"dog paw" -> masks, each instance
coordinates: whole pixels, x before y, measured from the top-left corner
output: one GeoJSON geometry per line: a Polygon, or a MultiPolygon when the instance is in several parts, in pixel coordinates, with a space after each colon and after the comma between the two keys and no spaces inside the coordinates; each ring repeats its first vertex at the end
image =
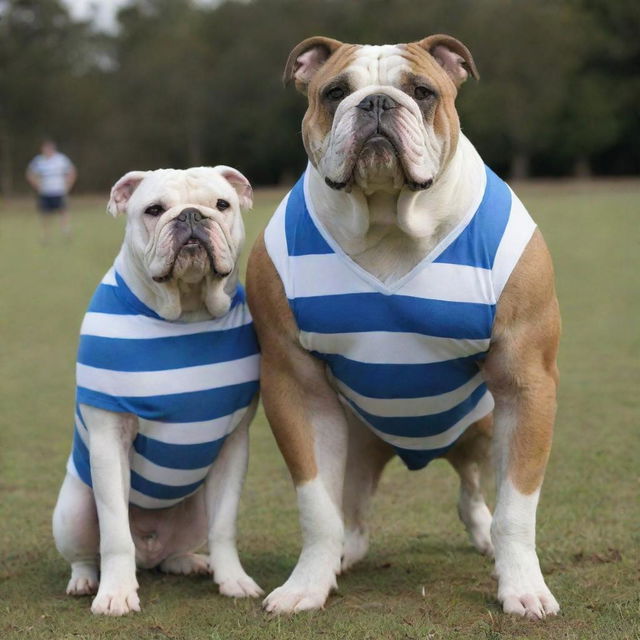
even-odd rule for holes
{"type": "Polygon", "coordinates": [[[329,571],[314,571],[310,571],[308,567],[298,565],[288,580],[281,586],[270,593],[263,601],[263,607],[267,612],[275,615],[296,613],[301,611],[319,609],[323,608],[331,590],[337,588],[335,569],[329,571]]]}
{"type": "Polygon", "coordinates": [[[550,591],[545,587],[544,591],[539,591],[535,593],[523,593],[519,595],[513,594],[504,596],[502,603],[504,612],[510,614],[519,616],[534,620],[544,619],[546,616],[555,615],[559,612],[560,608],[558,603],[550,591]]]}
{"type": "Polygon", "coordinates": [[[72,573],[65,592],[69,595],[79,596],[95,594],[98,588],[98,574],[97,567],[93,564],[78,564],[72,566],[72,573]]]}
{"type": "Polygon", "coordinates": [[[558,603],[546,585],[538,564],[537,557],[533,551],[529,553],[520,553],[517,562],[513,557],[510,563],[500,566],[496,563],[496,571],[498,575],[498,598],[502,605],[505,613],[516,615],[530,619],[543,619],[549,615],[556,615],[560,609],[558,603]]]}
{"type": "Polygon", "coordinates": [[[239,598],[243,598],[247,597],[254,598],[261,596],[264,592],[254,580],[245,573],[236,577],[232,577],[226,578],[218,582],[220,594],[228,597],[239,598]]]}
{"type": "Polygon", "coordinates": [[[303,611],[319,609],[323,608],[328,596],[328,590],[315,590],[311,589],[301,590],[290,588],[285,584],[271,592],[263,602],[263,607],[265,611],[274,615],[295,613],[303,611]]]}
{"type": "Polygon", "coordinates": [[[121,586],[111,589],[104,587],[101,585],[97,595],[94,599],[91,608],[92,613],[98,615],[121,616],[129,613],[133,611],[140,612],[140,604],[137,592],[137,587],[131,587],[121,586]]]}
{"type": "Polygon", "coordinates": [[[341,572],[347,571],[364,558],[368,550],[369,544],[369,536],[368,531],[359,528],[355,529],[347,529],[345,532],[345,539],[343,547],[343,551],[341,561],[341,572]]]}
{"type": "Polygon", "coordinates": [[[207,575],[211,573],[208,556],[201,554],[188,553],[170,557],[164,560],[160,565],[160,570],[166,573],[181,575],[207,575]]]}

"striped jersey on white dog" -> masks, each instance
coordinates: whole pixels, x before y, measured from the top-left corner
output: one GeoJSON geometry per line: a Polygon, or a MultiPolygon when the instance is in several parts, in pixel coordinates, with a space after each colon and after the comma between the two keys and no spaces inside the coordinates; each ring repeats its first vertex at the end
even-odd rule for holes
{"type": "Polygon", "coordinates": [[[301,345],[326,363],[344,402],[380,437],[392,445],[409,469],[420,469],[451,447],[469,425],[490,413],[495,403],[484,382],[481,364],[487,353],[498,299],[536,226],[519,200],[505,183],[487,168],[485,185],[481,199],[432,252],[399,281],[387,286],[351,260],[327,232],[310,207],[304,175],[282,202],[265,231],[265,246],[280,276],[300,333],[301,345]]]}
{"type": "Polygon", "coordinates": [[[203,482],[225,439],[241,421],[258,389],[259,369],[259,352],[251,317],[245,302],[243,289],[239,285],[229,312],[221,318],[192,323],[167,322],[136,297],[116,270],[112,267],[96,290],[82,324],[76,371],[77,384],[74,441],[68,464],[69,470],[91,487],[91,475],[87,445],[88,433],[81,410],[82,404],[116,412],[135,414],[139,419],[139,429],[131,450],[131,503],[146,508],[161,508],[171,506],[194,492],[203,482]]]}

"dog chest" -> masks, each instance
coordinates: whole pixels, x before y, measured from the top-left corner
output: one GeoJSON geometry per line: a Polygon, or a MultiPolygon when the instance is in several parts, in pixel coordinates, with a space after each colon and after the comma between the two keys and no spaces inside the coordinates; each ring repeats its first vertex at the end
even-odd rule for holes
{"type": "Polygon", "coordinates": [[[196,323],[173,323],[165,321],[135,298],[118,274],[110,273],[96,291],[82,325],[77,365],[77,409],[72,462],[77,473],[87,484],[91,484],[86,431],[80,405],[85,404],[116,412],[131,413],[139,417],[139,429],[131,451],[131,501],[140,506],[154,508],[171,505],[194,492],[204,480],[226,437],[240,422],[258,389],[259,352],[250,315],[244,301],[243,291],[239,289],[229,313],[222,318],[196,323]]]}

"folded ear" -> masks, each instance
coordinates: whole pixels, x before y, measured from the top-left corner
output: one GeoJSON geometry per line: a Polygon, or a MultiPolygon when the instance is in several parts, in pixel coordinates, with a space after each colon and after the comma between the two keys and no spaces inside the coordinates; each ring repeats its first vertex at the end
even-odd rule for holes
{"type": "Polygon", "coordinates": [[[477,80],[479,75],[472,56],[470,52],[464,44],[455,38],[444,34],[436,34],[423,39],[417,43],[426,50],[429,54],[433,56],[458,88],[470,75],[477,80]]]}
{"type": "Polygon", "coordinates": [[[333,39],[321,36],[316,36],[305,39],[296,46],[289,55],[283,75],[283,81],[286,86],[294,79],[296,87],[301,93],[306,94],[308,85],[315,74],[327,60],[343,43],[333,39]]]}
{"type": "Polygon", "coordinates": [[[253,191],[251,185],[246,177],[239,171],[231,167],[223,165],[219,165],[213,168],[230,183],[238,195],[241,209],[243,213],[251,209],[253,204],[253,191]]]}
{"type": "Polygon", "coordinates": [[[120,178],[114,185],[111,190],[109,202],[107,206],[107,212],[115,217],[118,215],[126,212],[128,202],[131,196],[140,183],[149,172],[144,171],[131,171],[120,178]]]}

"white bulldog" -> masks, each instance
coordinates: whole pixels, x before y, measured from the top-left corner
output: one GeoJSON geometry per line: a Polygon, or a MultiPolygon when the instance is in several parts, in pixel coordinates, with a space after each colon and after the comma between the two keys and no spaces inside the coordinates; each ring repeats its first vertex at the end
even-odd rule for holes
{"type": "Polygon", "coordinates": [[[506,612],[537,619],[560,610],[542,575],[535,549],[536,507],[550,449],[556,402],[556,358],[560,325],[551,261],[542,236],[514,193],[488,168],[460,129],[454,98],[467,76],[478,76],[473,58],[464,44],[447,35],[433,35],[415,43],[379,46],[354,45],[323,37],[311,37],[293,48],[283,76],[309,98],[301,132],[310,162],[303,178],[286,197],[251,253],[247,280],[249,300],[261,344],[263,404],[296,486],[303,534],[302,555],[288,580],[264,600],[267,611],[283,613],[322,607],[339,574],[364,557],[368,546],[367,509],[385,463],[396,452],[410,469],[423,468],[433,457],[446,456],[461,476],[459,513],[477,550],[495,557],[499,601],[506,612]],[[480,490],[480,472],[492,438],[497,479],[497,504],[493,519],[480,490]]]}
{"type": "Polygon", "coordinates": [[[96,593],[91,609],[95,614],[120,615],[140,610],[136,568],[159,567],[165,573],[212,573],[221,593],[232,597],[258,596],[262,591],[240,566],[235,540],[238,502],[248,462],[248,428],[257,404],[259,354],[251,320],[238,279],[238,259],[245,238],[241,214],[252,206],[252,189],[246,178],[234,168],[222,166],[178,170],[136,171],[126,174],[114,185],[108,207],[110,214],[127,213],[125,240],[113,266],[96,290],[82,325],[77,367],[77,390],[74,444],[53,516],[53,531],[57,548],[72,567],[67,593],[77,595],[96,593]],[[208,541],[209,556],[192,553],[208,541]]]}

